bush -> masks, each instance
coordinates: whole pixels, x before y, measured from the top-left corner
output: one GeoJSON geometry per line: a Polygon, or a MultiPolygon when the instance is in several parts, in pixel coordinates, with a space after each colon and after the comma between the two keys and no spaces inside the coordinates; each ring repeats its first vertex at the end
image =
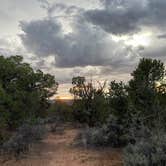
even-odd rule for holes
{"type": "MultiPolygon", "coordinates": [[[[152,132],[150,128],[144,125],[144,120],[137,118],[139,117],[133,116],[132,115],[132,120],[131,120],[129,125],[128,128],[129,128],[128,131],[128,139],[129,143],[135,144],[133,143],[135,143],[141,139],[147,139],[151,136],[152,132]]],[[[155,127],[155,124],[154,125],[155,127]]]]}
{"type": "Polygon", "coordinates": [[[71,105],[62,101],[58,101],[57,99],[56,103],[52,104],[50,108],[48,110],[48,117],[51,117],[48,119],[52,120],[51,119],[56,122],[56,121],[69,122],[73,121],[73,111],[71,105]]]}
{"type": "Polygon", "coordinates": [[[33,125],[25,124],[18,129],[18,133],[19,133],[25,137],[29,135],[28,139],[27,137],[27,142],[33,143],[34,142],[42,139],[45,134],[46,130],[44,126],[39,124],[40,125],[33,125]]]}
{"type": "Polygon", "coordinates": [[[126,128],[126,124],[124,123],[120,120],[114,116],[112,115],[110,115],[105,126],[105,132],[107,136],[108,140],[107,141],[109,145],[113,147],[117,147],[124,146],[128,141],[128,129],[126,128]]]}
{"type": "Polygon", "coordinates": [[[77,136],[77,140],[79,140],[78,144],[79,144],[83,145],[87,147],[88,146],[93,147],[97,147],[106,145],[107,141],[107,139],[103,129],[101,128],[87,128],[86,130],[82,131],[78,137],[77,136]]]}
{"type": "Polygon", "coordinates": [[[2,149],[1,152],[3,155],[14,156],[16,158],[17,158],[21,155],[19,154],[22,154],[28,151],[30,146],[29,142],[26,142],[26,140],[24,136],[20,134],[17,134],[12,137],[6,142],[2,145],[2,149]]]}
{"type": "Polygon", "coordinates": [[[79,135],[81,136],[79,136],[82,141],[82,143],[87,145],[94,146],[104,146],[119,147],[124,145],[127,143],[128,139],[127,131],[125,129],[123,125],[118,122],[117,118],[111,115],[108,120],[106,124],[99,128],[88,128],[79,135]]]}
{"type": "Polygon", "coordinates": [[[129,144],[124,150],[124,165],[127,166],[165,166],[166,164],[166,134],[163,132],[161,131],[157,134],[153,132],[150,137],[146,138],[148,137],[141,138],[134,144],[129,144]]]}
{"type": "Polygon", "coordinates": [[[17,158],[22,154],[26,153],[29,149],[33,143],[42,139],[46,131],[44,127],[45,126],[39,125],[34,125],[34,126],[30,124],[25,124],[18,128],[18,130],[8,141],[3,144],[1,148],[1,152],[3,155],[7,155],[12,156],[17,158]]]}
{"type": "Polygon", "coordinates": [[[0,130],[0,147],[5,141],[9,140],[10,136],[11,138],[11,133],[10,133],[6,130],[0,130]]]}

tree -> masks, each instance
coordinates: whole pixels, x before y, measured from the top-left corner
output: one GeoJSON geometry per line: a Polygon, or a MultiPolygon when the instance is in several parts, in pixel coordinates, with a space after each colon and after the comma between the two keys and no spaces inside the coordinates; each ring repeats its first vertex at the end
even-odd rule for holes
{"type": "Polygon", "coordinates": [[[70,89],[70,93],[73,94],[75,99],[81,99],[89,97],[86,95],[88,95],[87,92],[87,87],[85,85],[85,80],[86,82],[85,77],[81,77],[80,76],[72,78],[72,82],[73,88],[70,89]]]}
{"type": "Polygon", "coordinates": [[[74,77],[72,80],[73,87],[70,89],[70,93],[74,95],[75,115],[76,119],[80,121],[81,122],[87,123],[91,126],[102,123],[106,118],[107,114],[107,102],[105,98],[105,93],[104,91],[106,86],[106,82],[105,81],[102,85],[99,81],[98,84],[100,86],[96,87],[95,88],[94,82],[93,84],[92,80],[88,82],[86,81],[85,77],[74,77]]]}
{"type": "Polygon", "coordinates": [[[109,104],[111,111],[111,113],[119,119],[121,120],[125,120],[126,116],[128,112],[129,106],[128,97],[127,86],[122,82],[116,83],[118,82],[113,81],[110,83],[109,92],[109,96],[108,94],[109,100],[109,104]]]}
{"type": "Polygon", "coordinates": [[[133,109],[137,111],[137,113],[145,117],[151,115],[155,113],[155,107],[156,107],[158,102],[156,96],[157,98],[156,82],[160,81],[164,78],[165,74],[164,63],[163,63],[159,60],[148,59],[142,58],[144,59],[141,59],[135,71],[131,74],[133,77],[129,82],[129,86],[128,90],[131,103],[133,105],[133,109]]]}
{"type": "Polygon", "coordinates": [[[32,117],[41,117],[45,115],[48,104],[47,100],[51,96],[56,92],[58,85],[53,76],[46,74],[39,70],[35,71],[31,68],[29,64],[23,62],[23,58],[20,56],[13,56],[6,58],[0,55],[0,108],[0,112],[2,112],[0,119],[5,117],[5,120],[9,128],[14,128],[21,124],[25,119],[32,117]]]}

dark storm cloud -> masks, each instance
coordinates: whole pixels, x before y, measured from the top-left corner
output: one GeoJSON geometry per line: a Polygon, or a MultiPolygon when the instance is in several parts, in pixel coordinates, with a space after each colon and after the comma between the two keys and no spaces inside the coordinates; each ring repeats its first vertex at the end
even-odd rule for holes
{"type": "Polygon", "coordinates": [[[85,66],[89,65],[93,66],[97,66],[108,65],[118,63],[120,58],[123,63],[124,60],[124,63],[129,60],[128,56],[129,52],[126,48],[121,48],[118,43],[116,43],[109,38],[108,38],[107,34],[97,28],[95,28],[88,23],[81,17],[75,17],[72,23],[73,32],[66,34],[63,33],[62,26],[57,20],[50,18],[28,22],[21,22],[20,26],[21,26],[23,32],[20,36],[26,48],[30,51],[34,53],[39,56],[46,56],[53,55],[55,58],[57,68],[58,67],[64,67],[85,66]]]}
{"type": "Polygon", "coordinates": [[[166,34],[162,34],[160,35],[156,36],[160,39],[166,39],[166,34]]]}
{"type": "Polygon", "coordinates": [[[104,8],[100,9],[90,10],[85,13],[85,16],[90,23],[91,21],[91,23],[99,26],[107,32],[115,34],[124,34],[138,31],[140,28],[140,21],[147,15],[147,11],[145,9],[144,3],[140,0],[138,4],[138,0],[132,1],[134,0],[105,0],[101,2],[104,4],[104,8]]]}
{"type": "Polygon", "coordinates": [[[166,25],[166,1],[164,0],[149,0],[148,8],[149,12],[149,14],[147,18],[147,22],[148,22],[153,25],[155,25],[161,28],[162,29],[166,27],[162,27],[166,25]]]}
{"type": "Polygon", "coordinates": [[[143,5],[138,4],[140,5],[138,6],[137,2],[128,4],[129,2],[125,4],[126,3],[121,4],[123,3],[117,4],[118,3],[113,3],[113,1],[105,1],[105,5],[104,9],[100,9],[90,10],[85,13],[85,18],[86,16],[87,20],[91,22],[91,23],[99,26],[107,32],[109,32],[115,34],[124,34],[137,31],[140,29],[139,25],[139,21],[147,14],[143,6],[143,5]],[[109,6],[110,4],[110,8],[109,6]]]}
{"type": "Polygon", "coordinates": [[[30,63],[34,69],[42,69],[45,73],[50,73],[56,76],[58,82],[63,83],[70,83],[73,76],[82,75],[88,77],[93,76],[98,80],[112,79],[127,80],[129,75],[135,67],[141,57],[153,58],[160,59],[166,62],[166,47],[165,43],[166,35],[166,0],[91,0],[87,1],[83,0],[73,0],[69,1],[63,0],[30,0],[26,1],[20,0],[5,0],[0,7],[0,18],[2,23],[0,31],[5,35],[15,35],[21,32],[20,37],[22,42],[15,41],[9,37],[6,41],[6,36],[0,38],[0,54],[7,56],[19,54],[24,56],[26,62],[30,63]],[[20,23],[20,30],[18,27],[18,20],[25,20],[20,23]],[[151,34],[146,36],[146,33],[151,34]],[[55,1],[61,3],[54,3],[55,1]],[[136,40],[134,37],[136,34],[136,40]]]}
{"type": "Polygon", "coordinates": [[[38,54],[42,56],[46,56],[54,53],[59,54],[60,54],[60,50],[63,50],[64,46],[65,47],[67,40],[65,40],[61,31],[61,27],[58,23],[53,21],[53,20],[48,19],[44,19],[42,20],[32,21],[28,23],[26,22],[21,22],[20,25],[22,29],[25,34],[20,35],[21,38],[24,44],[30,52],[31,50],[36,54],[38,54]]]}
{"type": "MultiPolygon", "coordinates": [[[[166,22],[164,18],[166,13],[164,7],[166,7],[166,2],[163,0],[115,0],[101,0],[102,4],[101,8],[86,11],[75,6],[67,6],[63,4],[52,4],[52,5],[45,3],[44,8],[47,10],[48,16],[44,19],[27,22],[23,21],[20,25],[23,32],[20,36],[24,45],[28,51],[33,53],[43,58],[52,55],[55,59],[55,67],[66,68],[80,66],[82,67],[90,65],[91,66],[111,66],[112,71],[118,70],[118,72],[128,72],[136,63],[141,56],[149,57],[152,52],[151,58],[156,56],[153,53],[157,54],[158,49],[157,47],[149,46],[153,52],[147,49],[142,46],[138,46],[138,48],[128,47],[122,42],[117,42],[113,41],[107,32],[111,34],[122,35],[136,32],[140,30],[142,26],[156,27],[160,28],[161,34],[163,34],[161,26],[165,24],[166,22]],[[62,22],[70,24],[72,31],[68,33],[64,33],[64,26],[62,22]],[[56,17],[60,17],[64,15],[63,21],[56,17]],[[55,15],[61,11],[63,15],[55,15]],[[71,19],[66,18],[71,16],[71,19]]],[[[161,50],[163,50],[157,56],[164,57],[164,45],[161,50]]],[[[158,36],[158,38],[164,38],[164,36],[158,36]]]]}
{"type": "Polygon", "coordinates": [[[107,32],[115,34],[120,34],[132,33],[139,30],[142,26],[153,26],[157,27],[161,29],[163,27],[162,26],[166,25],[166,19],[165,21],[166,15],[166,1],[164,0],[101,0],[102,4],[103,4],[103,8],[101,9],[90,10],[85,13],[85,15],[88,21],[100,27],[107,32]]]}

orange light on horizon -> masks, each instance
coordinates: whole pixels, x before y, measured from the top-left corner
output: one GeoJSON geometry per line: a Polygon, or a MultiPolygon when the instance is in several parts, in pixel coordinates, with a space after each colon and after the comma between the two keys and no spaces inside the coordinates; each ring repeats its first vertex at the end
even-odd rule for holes
{"type": "Polygon", "coordinates": [[[69,96],[65,95],[67,96],[56,96],[55,99],[60,100],[72,100],[74,98],[72,96],[68,95],[69,96]]]}

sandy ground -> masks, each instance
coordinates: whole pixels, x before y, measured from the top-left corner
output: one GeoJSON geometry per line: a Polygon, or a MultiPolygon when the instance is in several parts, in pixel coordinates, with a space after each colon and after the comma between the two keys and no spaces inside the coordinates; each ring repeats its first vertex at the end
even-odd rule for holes
{"type": "Polygon", "coordinates": [[[63,134],[49,134],[47,138],[45,139],[40,143],[34,146],[28,156],[18,161],[9,161],[4,164],[0,163],[0,166],[121,166],[123,165],[121,159],[121,151],[117,149],[106,148],[104,149],[95,149],[97,150],[92,149],[82,148],[74,146],[73,145],[73,141],[75,137],[78,133],[80,129],[74,129],[70,127],[71,128],[65,128],[65,130],[63,134]]]}

